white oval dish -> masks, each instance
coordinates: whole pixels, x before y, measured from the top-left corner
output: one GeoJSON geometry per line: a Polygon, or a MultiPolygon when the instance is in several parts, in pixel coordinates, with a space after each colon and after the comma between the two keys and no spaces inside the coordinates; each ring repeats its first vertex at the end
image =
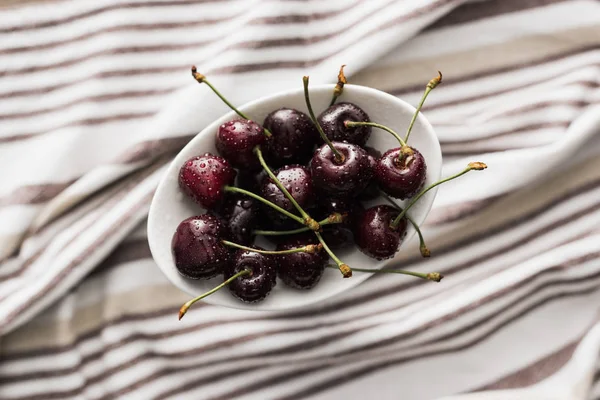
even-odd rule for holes
{"type": "MultiPolygon", "coordinates": [[[[180,275],[174,264],[171,251],[171,239],[179,223],[186,218],[204,213],[204,209],[182,194],[178,185],[178,175],[180,167],[187,159],[207,152],[218,154],[215,147],[215,137],[218,127],[223,123],[238,117],[233,111],[215,121],[204,129],[185,146],[174,159],[159,183],[150,207],[148,222],[148,240],[153,257],[161,270],[174,285],[192,296],[198,296],[222,282],[222,276],[207,280],[190,280],[180,275]]],[[[279,281],[272,292],[264,301],[253,304],[246,304],[234,298],[226,287],[203,300],[208,303],[232,308],[254,310],[281,310],[299,307],[318,302],[354,287],[372,275],[368,273],[355,272],[351,278],[343,279],[339,271],[327,268],[317,287],[307,291],[291,289],[279,281]]],[[[338,101],[353,102],[366,111],[372,121],[385,125],[404,135],[415,110],[413,106],[387,93],[371,88],[354,85],[345,85],[343,94],[338,101]]],[[[408,143],[422,152],[427,164],[426,186],[440,179],[442,160],[440,144],[430,123],[420,114],[416,121],[408,143]]],[[[260,124],[269,112],[282,107],[294,108],[307,113],[302,88],[258,99],[238,108],[260,124]]],[[[336,252],[337,256],[351,267],[370,268],[382,268],[394,260],[386,260],[381,262],[366,256],[355,247],[348,250],[336,252]]],[[[328,107],[334,85],[321,85],[310,88],[311,103],[317,115],[328,107]]],[[[437,192],[435,188],[422,197],[411,209],[410,215],[419,225],[425,221],[437,192]]],[[[399,146],[396,139],[387,132],[374,128],[367,144],[383,153],[388,149],[399,146]]],[[[407,241],[416,233],[409,223],[406,238],[397,255],[405,251],[407,241]]],[[[387,204],[386,200],[382,198],[368,203],[366,207],[378,204],[387,204]]],[[[256,243],[264,247],[271,248],[263,238],[258,238],[256,243]]]]}

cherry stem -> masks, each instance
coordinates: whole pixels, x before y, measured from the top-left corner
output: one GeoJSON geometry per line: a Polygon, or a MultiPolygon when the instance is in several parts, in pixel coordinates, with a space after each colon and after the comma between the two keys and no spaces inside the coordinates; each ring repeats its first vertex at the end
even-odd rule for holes
{"type": "Polygon", "coordinates": [[[439,181],[434,183],[428,187],[424,189],[418,194],[412,198],[410,202],[396,218],[391,224],[391,228],[396,229],[408,210],[422,197],[425,193],[441,184],[457,178],[473,170],[482,170],[488,167],[486,164],[479,162],[473,162],[468,164],[467,168],[460,172],[456,174],[443,179],[439,181]]]}
{"type": "Polygon", "coordinates": [[[229,186],[225,186],[224,189],[225,191],[243,194],[253,198],[273,208],[281,213],[298,222],[301,224],[306,225],[303,219],[291,213],[277,205],[264,198],[249,191],[237,187],[229,186]]]}
{"type": "Polygon", "coordinates": [[[416,110],[413,116],[404,139],[405,142],[408,142],[409,137],[414,124],[421,109],[429,93],[442,82],[442,73],[438,70],[438,76],[430,80],[428,83],[416,110]]]}
{"type": "Polygon", "coordinates": [[[398,141],[401,147],[407,146],[406,142],[400,137],[400,135],[390,128],[386,126],[377,123],[371,122],[366,122],[352,121],[348,120],[344,121],[344,125],[349,128],[361,126],[369,126],[381,129],[386,131],[393,135],[398,141]]]}
{"type": "Polygon", "coordinates": [[[331,149],[334,155],[336,162],[340,163],[344,162],[345,158],[333,145],[322,129],[318,121],[315,117],[311,104],[310,99],[308,88],[309,83],[309,79],[308,75],[303,77],[304,91],[305,99],[307,108],[311,119],[313,123],[316,127],[319,132],[321,137],[324,141],[331,149]]]}
{"type": "Polygon", "coordinates": [[[341,261],[333,252],[327,245],[320,233],[315,231],[315,234],[325,250],[329,255],[337,264],[337,269],[339,269],[342,274],[344,278],[348,278],[352,276],[352,269],[346,264],[341,261]]]}
{"type": "Polygon", "coordinates": [[[255,146],[254,151],[258,158],[260,163],[269,176],[283,193],[299,212],[303,219],[302,223],[308,227],[312,230],[319,230],[320,228],[318,223],[304,211],[294,198],[285,187],[278,179],[265,162],[260,146],[255,146]]]}
{"type": "Polygon", "coordinates": [[[347,80],[344,74],[343,70],[345,66],[346,65],[342,65],[340,68],[338,75],[338,81],[333,91],[332,101],[331,99],[329,106],[330,107],[334,105],[338,97],[342,95],[344,86],[347,82],[347,80]]]}
{"type": "MultiPolygon", "coordinates": [[[[251,120],[249,117],[239,110],[224,97],[206,78],[203,74],[197,72],[196,66],[192,66],[191,70],[193,78],[199,83],[204,83],[209,86],[210,89],[231,109],[241,117],[247,120],[251,120]]],[[[268,129],[263,127],[265,137],[271,137],[272,133],[268,129]]]]}
{"type": "MultiPolygon", "coordinates": [[[[303,227],[298,229],[283,231],[259,230],[254,230],[253,233],[254,235],[273,236],[278,236],[289,235],[293,234],[302,233],[311,230],[307,227],[303,227]]],[[[343,217],[339,213],[335,213],[317,223],[322,227],[331,224],[337,224],[343,222],[343,217]]]]}
{"type": "MultiPolygon", "coordinates": [[[[407,213],[406,217],[412,225],[416,231],[418,235],[420,243],[419,249],[422,257],[426,258],[431,256],[430,250],[428,248],[425,243],[425,241],[421,231],[418,225],[407,213]]],[[[388,195],[384,192],[380,190],[380,194],[395,208],[399,211],[402,211],[402,208],[396,204],[396,202],[388,195]]]]}
{"type": "Polygon", "coordinates": [[[228,285],[236,279],[242,276],[249,275],[253,272],[249,269],[245,269],[237,273],[219,285],[207,292],[187,302],[180,308],[179,313],[179,320],[181,320],[191,306],[198,301],[216,292],[224,287],[228,285]]]}
{"type": "MultiPolygon", "coordinates": [[[[370,273],[384,273],[399,274],[408,275],[431,281],[439,282],[443,279],[443,275],[437,272],[427,273],[420,273],[412,271],[403,270],[383,269],[369,269],[353,268],[353,271],[363,272],[370,273]]],[[[328,265],[327,268],[337,268],[332,265],[328,265]]]]}
{"type": "Polygon", "coordinates": [[[262,254],[273,255],[279,255],[297,253],[315,253],[321,250],[323,246],[321,244],[315,245],[311,244],[304,246],[280,251],[262,250],[242,245],[232,242],[225,240],[221,240],[222,243],[227,246],[249,251],[262,254]]]}

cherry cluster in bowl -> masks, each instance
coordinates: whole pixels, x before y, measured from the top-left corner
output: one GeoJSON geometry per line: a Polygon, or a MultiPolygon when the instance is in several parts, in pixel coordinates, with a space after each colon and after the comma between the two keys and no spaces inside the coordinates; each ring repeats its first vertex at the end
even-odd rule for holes
{"type": "Polygon", "coordinates": [[[318,284],[326,267],[338,268],[344,278],[352,277],[352,271],[408,273],[429,280],[438,281],[443,277],[438,273],[423,274],[405,271],[352,268],[337,257],[334,251],[355,246],[366,255],[379,260],[391,258],[396,254],[405,236],[408,222],[415,227],[421,242],[421,255],[428,257],[429,253],[419,229],[407,212],[432,187],[471,171],[486,168],[484,163],[471,163],[464,171],[424,188],[427,172],[426,160],[417,149],[407,144],[412,127],[428,93],[441,82],[441,74],[429,82],[404,138],[389,128],[371,121],[364,109],[354,103],[338,101],[346,81],[342,66],[329,106],[316,117],[311,106],[307,76],[303,78],[308,115],[296,109],[284,107],[274,110],[259,124],[232,106],[208,80],[193,67],[192,74],[195,80],[208,86],[240,116],[223,124],[217,130],[215,140],[218,154],[204,153],[188,160],[180,167],[179,184],[182,191],[207,211],[181,221],[171,241],[175,265],[181,275],[190,279],[209,279],[222,274],[224,283],[185,304],[180,311],[180,319],[193,303],[227,286],[233,296],[244,302],[259,302],[267,297],[279,279],[286,285],[297,290],[308,290],[318,284]],[[366,145],[373,128],[384,130],[396,137],[399,145],[382,153],[366,145]],[[254,244],[256,236],[264,236],[273,244],[274,250],[265,249],[254,244]],[[382,195],[390,202],[365,209],[361,201],[378,199],[382,195]],[[397,206],[390,198],[410,200],[404,209],[397,206]],[[336,265],[328,265],[331,258],[336,265]]]}

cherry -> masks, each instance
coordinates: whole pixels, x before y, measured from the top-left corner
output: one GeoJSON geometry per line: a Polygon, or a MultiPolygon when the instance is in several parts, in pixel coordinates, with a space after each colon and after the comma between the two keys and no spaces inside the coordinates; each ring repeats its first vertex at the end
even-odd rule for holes
{"type": "Polygon", "coordinates": [[[407,223],[406,218],[402,218],[398,223],[395,229],[390,226],[394,220],[401,212],[395,208],[387,205],[379,205],[370,208],[361,213],[357,219],[354,228],[354,239],[356,244],[363,253],[379,260],[387,259],[393,257],[398,250],[400,245],[406,234],[407,223]]]}
{"type": "Polygon", "coordinates": [[[228,230],[224,223],[214,215],[205,214],[188,218],[179,224],[172,239],[172,251],[176,267],[180,274],[191,279],[209,279],[221,273],[229,261],[229,251],[220,241],[228,236],[228,230]]]}
{"type": "Polygon", "coordinates": [[[254,147],[265,142],[266,138],[264,130],[260,125],[251,120],[243,120],[237,119],[222,124],[219,128],[216,137],[216,147],[221,156],[228,160],[233,167],[238,168],[247,168],[255,170],[259,169],[260,165],[253,151],[254,147]]]}
{"type": "Polygon", "coordinates": [[[326,225],[322,227],[323,231],[322,234],[323,238],[331,249],[338,249],[346,247],[353,243],[353,226],[356,219],[363,210],[362,205],[357,201],[351,198],[324,198],[318,202],[319,206],[318,214],[319,218],[325,218],[333,213],[338,213],[342,215],[344,219],[342,223],[336,224],[326,225]]]}
{"type": "Polygon", "coordinates": [[[264,127],[270,130],[273,136],[267,141],[265,151],[265,157],[271,166],[278,167],[289,164],[305,164],[310,158],[318,138],[318,133],[313,123],[307,115],[297,110],[289,108],[281,108],[268,114],[263,123],[264,127]]]}
{"type": "Polygon", "coordinates": [[[380,188],[386,193],[393,197],[401,199],[411,198],[419,192],[423,187],[425,182],[427,169],[424,157],[418,150],[408,146],[403,148],[396,148],[388,150],[378,161],[375,170],[375,176],[380,188]]]}
{"type": "Polygon", "coordinates": [[[252,244],[254,239],[253,230],[258,226],[261,213],[258,201],[252,198],[238,194],[229,194],[225,199],[224,204],[219,212],[229,230],[231,239],[235,242],[244,245],[248,245],[252,244]]]}
{"type": "Polygon", "coordinates": [[[184,192],[199,204],[205,208],[212,209],[216,208],[223,199],[225,192],[225,186],[233,183],[236,175],[236,171],[231,166],[224,158],[207,153],[203,155],[191,158],[184,163],[180,170],[179,177],[179,185],[184,192]]]}
{"type": "Polygon", "coordinates": [[[236,179],[235,186],[252,192],[258,192],[260,188],[260,184],[264,178],[267,174],[263,171],[256,173],[256,171],[241,169],[238,172],[236,179]]]}
{"type": "Polygon", "coordinates": [[[264,254],[240,249],[234,253],[231,262],[225,270],[224,275],[226,280],[245,270],[251,271],[248,274],[240,276],[228,285],[233,296],[244,302],[249,303],[259,302],[267,297],[276,284],[276,262],[272,255],[264,254]]]}
{"type": "Polygon", "coordinates": [[[358,146],[350,143],[333,142],[332,146],[338,153],[342,155],[343,160],[339,161],[329,145],[325,144],[320,147],[316,150],[310,163],[310,167],[314,185],[322,191],[336,197],[351,196],[356,196],[367,186],[372,177],[373,172],[371,168],[371,163],[368,155],[365,150],[358,146]]]}
{"type": "Polygon", "coordinates": [[[340,102],[326,109],[318,118],[319,124],[328,138],[332,141],[344,141],[362,146],[365,145],[371,134],[372,128],[369,126],[345,127],[345,121],[362,122],[370,122],[368,114],[362,109],[353,103],[345,102],[340,102]]]}
{"type": "MultiPolygon", "coordinates": [[[[276,170],[274,173],[276,177],[303,209],[308,208],[313,204],[314,196],[313,182],[309,171],[306,167],[299,165],[289,165],[276,170]]],[[[295,212],[296,208],[281,190],[279,189],[274,181],[268,177],[264,177],[260,189],[261,196],[289,212],[295,212]]],[[[288,218],[269,207],[265,211],[271,220],[283,223],[288,222],[288,218]]]]}
{"type": "MultiPolygon", "coordinates": [[[[376,180],[372,179],[364,190],[359,194],[358,199],[362,201],[366,201],[373,200],[379,197],[380,192],[379,187],[376,180]]],[[[369,157],[369,162],[372,170],[374,171],[377,164],[377,160],[382,156],[381,152],[373,147],[365,146],[364,149],[368,153],[369,157]]]]}
{"type": "MultiPolygon", "coordinates": [[[[323,274],[328,258],[327,254],[323,250],[313,253],[300,252],[296,253],[278,255],[276,256],[278,267],[277,271],[280,278],[287,286],[297,289],[311,289],[319,282],[323,274]]],[[[314,235],[310,233],[306,233],[290,236],[286,236],[277,246],[278,251],[286,250],[299,247],[308,243],[318,243],[314,235]]]]}

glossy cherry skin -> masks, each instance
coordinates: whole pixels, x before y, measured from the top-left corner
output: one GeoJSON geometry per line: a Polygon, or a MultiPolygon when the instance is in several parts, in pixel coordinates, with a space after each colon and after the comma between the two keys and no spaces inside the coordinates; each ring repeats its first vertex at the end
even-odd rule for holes
{"type": "Polygon", "coordinates": [[[335,250],[347,247],[353,245],[353,228],[355,221],[364,209],[358,201],[352,198],[321,198],[319,201],[319,207],[316,213],[319,220],[326,218],[333,213],[341,213],[345,220],[341,223],[322,226],[322,234],[323,238],[330,248],[335,250]]]}
{"type": "MultiPolygon", "coordinates": [[[[380,196],[379,187],[375,178],[371,180],[365,189],[359,194],[358,199],[362,201],[367,201],[376,199],[380,196]]],[[[373,147],[365,146],[364,149],[368,152],[370,165],[374,173],[377,163],[378,159],[381,158],[382,153],[373,147]]]]}
{"type": "Polygon", "coordinates": [[[370,166],[369,156],[364,149],[354,144],[338,142],[333,142],[334,148],[344,156],[344,161],[340,163],[336,160],[333,152],[327,144],[320,146],[315,152],[311,160],[310,167],[311,173],[315,187],[320,191],[336,197],[353,196],[357,196],[368,184],[372,177],[373,172],[370,166]]]}
{"type": "Polygon", "coordinates": [[[231,263],[225,268],[224,277],[225,281],[237,273],[247,269],[251,271],[251,274],[239,277],[229,284],[229,289],[233,296],[246,303],[254,303],[264,300],[270,293],[276,284],[276,262],[272,255],[267,255],[240,249],[236,251],[232,257],[231,263]]]}
{"type": "Polygon", "coordinates": [[[250,191],[254,193],[258,193],[262,180],[266,174],[264,171],[258,172],[250,170],[240,169],[237,174],[235,185],[237,187],[250,191]]]}
{"type": "Polygon", "coordinates": [[[423,188],[426,178],[427,166],[424,158],[419,151],[411,147],[413,155],[405,156],[399,163],[398,156],[401,152],[400,148],[390,149],[379,159],[375,171],[375,176],[379,186],[383,191],[392,197],[401,199],[405,199],[413,197],[423,188]]]}
{"type": "Polygon", "coordinates": [[[407,222],[405,218],[402,219],[397,229],[393,229],[389,226],[395,218],[399,215],[399,211],[393,207],[386,205],[378,205],[370,208],[361,213],[355,224],[354,235],[355,242],[361,251],[367,255],[378,260],[382,260],[390,258],[394,256],[398,250],[402,241],[406,235],[407,222]]]}
{"type": "Polygon", "coordinates": [[[319,134],[309,117],[305,114],[297,110],[289,108],[281,108],[270,113],[264,120],[263,126],[271,132],[272,136],[267,142],[265,150],[265,157],[270,166],[277,168],[284,165],[295,164],[304,164],[310,160],[315,146],[318,142],[319,134]]]}
{"type": "Polygon", "coordinates": [[[189,196],[200,205],[207,209],[215,209],[223,199],[225,194],[224,187],[233,183],[235,179],[236,171],[231,166],[228,161],[221,157],[213,155],[209,153],[205,153],[204,155],[191,158],[184,163],[179,172],[179,185],[183,192],[189,196]]]}
{"type": "Polygon", "coordinates": [[[258,227],[261,213],[258,200],[239,194],[230,194],[226,196],[225,201],[219,212],[225,224],[229,231],[231,239],[235,243],[248,246],[254,242],[253,230],[258,227]]]}
{"type": "Polygon", "coordinates": [[[219,127],[216,137],[216,147],[220,155],[229,161],[234,168],[240,168],[256,170],[260,169],[260,164],[258,159],[253,150],[256,146],[264,143],[266,139],[263,128],[254,121],[238,119],[226,122],[219,127]]]}
{"type": "Polygon", "coordinates": [[[340,102],[328,108],[318,117],[318,121],[325,134],[330,140],[343,142],[344,141],[361,146],[365,145],[371,134],[372,129],[370,126],[348,127],[344,125],[344,121],[363,122],[370,122],[368,114],[355,104],[347,102],[340,102]]]}
{"type": "MultiPolygon", "coordinates": [[[[301,289],[305,290],[310,289],[317,285],[321,278],[328,260],[328,257],[324,249],[316,253],[296,253],[280,255],[276,256],[278,267],[277,271],[280,278],[287,286],[297,289],[301,289]]],[[[278,251],[300,247],[309,244],[319,243],[313,233],[306,233],[298,235],[288,236],[276,246],[278,251]]]]}
{"type": "MultiPolygon", "coordinates": [[[[311,206],[314,200],[314,194],[313,183],[310,172],[306,167],[298,165],[287,165],[273,172],[275,175],[301,207],[305,210],[311,206]]],[[[267,175],[262,182],[260,192],[261,196],[288,211],[297,215],[299,213],[294,206],[272,180],[267,175]]],[[[265,205],[263,209],[269,217],[271,219],[278,222],[291,221],[290,218],[265,205]]]]}
{"type": "Polygon", "coordinates": [[[222,239],[228,239],[228,230],[224,223],[214,215],[206,214],[187,218],[179,224],[172,239],[172,249],[175,265],[180,274],[191,279],[208,279],[222,273],[229,262],[229,252],[227,247],[221,243],[222,239]]]}

